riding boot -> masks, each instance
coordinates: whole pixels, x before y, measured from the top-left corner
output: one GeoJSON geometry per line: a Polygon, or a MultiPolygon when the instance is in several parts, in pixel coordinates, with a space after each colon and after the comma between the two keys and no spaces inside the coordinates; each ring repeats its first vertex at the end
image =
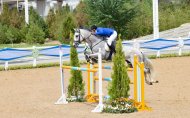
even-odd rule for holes
{"type": "Polygon", "coordinates": [[[111,47],[107,42],[108,47],[109,45],[110,51],[108,58],[105,60],[111,60],[112,58],[112,54],[115,53],[116,53],[115,47],[113,41],[111,45],[111,47]]]}
{"type": "Polygon", "coordinates": [[[115,53],[116,53],[115,46],[113,42],[112,43],[111,45],[108,45],[111,51],[115,53]]]}

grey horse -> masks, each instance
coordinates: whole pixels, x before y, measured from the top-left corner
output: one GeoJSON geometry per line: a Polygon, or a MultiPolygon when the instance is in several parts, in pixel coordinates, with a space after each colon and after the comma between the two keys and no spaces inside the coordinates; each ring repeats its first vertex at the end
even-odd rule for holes
{"type": "MultiPolygon", "coordinates": [[[[97,58],[97,56],[88,56],[91,54],[96,53],[100,50],[98,49],[101,48],[102,58],[104,60],[111,60],[112,51],[110,51],[109,46],[108,48],[106,40],[104,40],[104,37],[100,37],[92,34],[90,30],[86,29],[75,29],[74,38],[74,46],[77,47],[80,43],[85,42],[87,45],[87,47],[84,52],[85,56],[87,61],[96,62],[97,58]]],[[[152,63],[142,52],[134,48],[127,49],[124,47],[123,46],[123,50],[125,54],[125,59],[128,64],[128,65],[133,66],[134,55],[137,55],[139,60],[139,62],[144,62],[145,68],[144,70],[145,74],[145,80],[147,84],[152,85],[152,83],[157,83],[158,81],[153,80],[154,71],[152,63]]]]}

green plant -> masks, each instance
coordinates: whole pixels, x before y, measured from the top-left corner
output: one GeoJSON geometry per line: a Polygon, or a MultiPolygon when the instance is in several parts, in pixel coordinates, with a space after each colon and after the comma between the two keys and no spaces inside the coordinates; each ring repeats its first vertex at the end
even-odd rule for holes
{"type": "Polygon", "coordinates": [[[110,113],[131,113],[137,111],[137,107],[136,109],[134,100],[129,100],[125,98],[120,98],[113,100],[107,105],[106,106],[105,108],[104,106],[103,112],[110,113]]]}
{"type": "Polygon", "coordinates": [[[9,42],[6,40],[8,40],[6,35],[5,32],[7,31],[8,27],[7,26],[0,23],[0,44],[3,44],[9,42]]]}
{"type": "MultiPolygon", "coordinates": [[[[82,72],[78,70],[71,70],[71,77],[69,81],[68,91],[68,95],[70,99],[72,97],[70,96],[74,96],[76,97],[76,101],[83,101],[84,91],[84,83],[82,77],[82,72]]],[[[70,55],[70,61],[71,65],[70,66],[80,67],[78,56],[78,54],[76,48],[75,48],[72,46],[70,50],[71,54],[70,55]]],[[[71,41],[71,45],[72,43],[74,41],[71,41]]],[[[72,34],[71,36],[73,36],[72,34]]]]}
{"type": "Polygon", "coordinates": [[[129,93],[128,93],[130,89],[129,82],[130,84],[130,80],[127,73],[127,69],[125,65],[126,61],[125,63],[125,58],[124,54],[122,50],[122,45],[120,37],[119,40],[116,45],[116,52],[118,52],[114,55],[113,60],[113,64],[114,62],[113,66],[112,79],[111,84],[109,84],[109,87],[108,92],[110,96],[111,100],[114,100],[118,98],[127,98],[129,97],[129,93]]]}
{"type": "Polygon", "coordinates": [[[45,38],[49,37],[49,32],[48,27],[43,18],[31,7],[30,10],[29,14],[30,18],[29,16],[30,21],[29,19],[29,24],[34,24],[38,26],[38,27],[42,29],[42,30],[45,34],[45,38]]]}
{"type": "Polygon", "coordinates": [[[85,0],[86,6],[86,11],[89,17],[90,23],[91,24],[95,24],[99,26],[111,27],[117,30],[119,34],[120,32],[124,38],[126,35],[127,23],[132,20],[132,19],[136,13],[135,8],[133,4],[134,2],[131,0],[85,0]]]}
{"type": "Polygon", "coordinates": [[[39,27],[38,26],[38,25],[31,23],[29,27],[28,32],[26,35],[26,42],[30,44],[33,44],[38,43],[43,44],[45,41],[45,34],[41,28],[39,27]]]}
{"type": "Polygon", "coordinates": [[[73,18],[71,14],[68,14],[65,19],[63,23],[62,36],[64,37],[64,41],[60,36],[59,40],[60,42],[67,43],[67,44],[71,41],[69,39],[73,38],[71,36],[70,38],[70,33],[75,27],[76,26],[73,18]]]}

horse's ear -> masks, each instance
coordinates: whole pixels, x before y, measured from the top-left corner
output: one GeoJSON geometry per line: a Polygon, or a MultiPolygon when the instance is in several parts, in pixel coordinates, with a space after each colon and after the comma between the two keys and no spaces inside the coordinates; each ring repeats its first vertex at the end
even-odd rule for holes
{"type": "Polygon", "coordinates": [[[74,28],[70,30],[72,31],[70,32],[75,33],[76,31],[76,29],[74,28]]]}

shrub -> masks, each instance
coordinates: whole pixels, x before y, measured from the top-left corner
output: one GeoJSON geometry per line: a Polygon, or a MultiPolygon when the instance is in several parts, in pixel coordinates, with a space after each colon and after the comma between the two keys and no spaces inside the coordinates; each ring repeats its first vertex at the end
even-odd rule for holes
{"type": "Polygon", "coordinates": [[[39,27],[37,26],[39,25],[34,24],[30,24],[28,31],[28,33],[26,35],[26,43],[32,44],[37,43],[43,44],[45,41],[45,34],[41,28],[39,27]]]}
{"type": "Polygon", "coordinates": [[[129,82],[130,84],[130,80],[127,73],[127,69],[125,65],[126,61],[125,63],[125,56],[123,51],[122,50],[122,45],[121,40],[120,38],[116,45],[116,52],[118,52],[114,55],[113,62],[114,63],[113,67],[112,80],[110,85],[109,83],[109,87],[108,92],[110,96],[111,100],[114,100],[118,98],[127,98],[129,97],[129,93],[128,93],[130,89],[129,82]]]}
{"type": "MultiPolygon", "coordinates": [[[[70,99],[72,97],[70,96],[75,96],[77,101],[83,101],[84,91],[84,85],[82,76],[82,72],[79,70],[71,70],[71,77],[69,81],[68,91],[68,95],[70,99]]],[[[78,56],[78,54],[76,48],[75,48],[72,46],[70,50],[71,53],[70,58],[71,66],[80,67],[78,56]]],[[[71,46],[72,44],[73,40],[72,42],[71,40],[71,46]]],[[[73,35],[70,36],[73,37],[73,35]]]]}

